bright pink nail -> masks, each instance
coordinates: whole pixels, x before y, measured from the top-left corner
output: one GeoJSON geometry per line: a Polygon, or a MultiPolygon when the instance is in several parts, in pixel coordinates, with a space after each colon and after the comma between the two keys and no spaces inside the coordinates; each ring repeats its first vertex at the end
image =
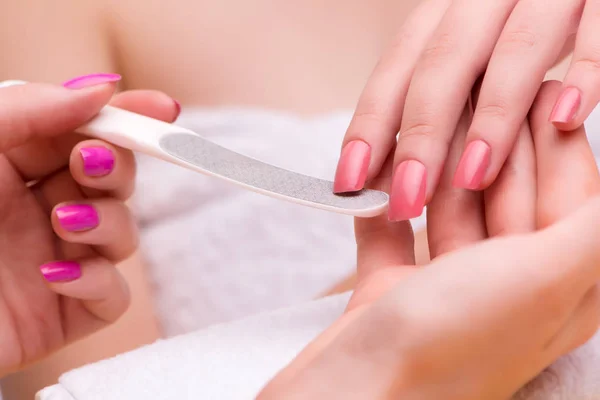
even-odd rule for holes
{"type": "Polygon", "coordinates": [[[93,147],[81,148],[79,151],[82,158],[85,175],[93,177],[103,176],[109,174],[114,168],[115,159],[112,151],[104,147],[98,146],[100,147],[93,147]]]}
{"type": "Polygon", "coordinates": [[[87,230],[95,228],[99,223],[99,217],[94,207],[86,204],[76,204],[74,205],[67,205],[57,208],[55,211],[57,218],[61,226],[66,230],[70,232],[75,232],[87,230]]]}
{"type": "Polygon", "coordinates": [[[337,168],[334,183],[334,193],[339,193],[352,192],[360,190],[364,187],[368,171],[371,153],[371,147],[365,142],[361,140],[354,140],[344,146],[337,168]]]}
{"type": "Polygon", "coordinates": [[[103,73],[97,74],[91,74],[78,77],[70,80],[62,84],[64,87],[70,89],[80,89],[93,86],[102,84],[107,83],[117,82],[121,80],[121,76],[117,74],[103,73]]]}
{"type": "Polygon", "coordinates": [[[468,144],[460,160],[454,177],[453,184],[455,187],[473,190],[477,190],[480,186],[484,178],[490,163],[491,157],[491,149],[488,144],[481,140],[475,140],[468,144]]]}
{"type": "Polygon", "coordinates": [[[425,204],[426,190],[427,172],[425,167],[421,162],[414,160],[407,160],[397,166],[393,177],[390,196],[390,202],[388,214],[389,221],[402,221],[417,217],[421,215],[425,204]]]}
{"type": "Polygon", "coordinates": [[[581,104],[581,93],[576,87],[569,87],[564,89],[557,101],[550,115],[549,122],[566,123],[574,119],[581,104]]]}
{"type": "Polygon", "coordinates": [[[78,263],[71,261],[57,261],[44,264],[40,267],[40,269],[45,279],[49,282],[66,282],[75,280],[81,278],[81,267],[78,263]]]}

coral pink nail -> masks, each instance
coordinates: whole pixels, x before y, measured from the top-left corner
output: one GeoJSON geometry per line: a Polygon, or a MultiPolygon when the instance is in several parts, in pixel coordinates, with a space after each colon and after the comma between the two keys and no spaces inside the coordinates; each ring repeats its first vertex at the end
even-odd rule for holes
{"type": "Polygon", "coordinates": [[[559,97],[550,115],[549,122],[566,123],[574,119],[581,104],[581,93],[576,87],[569,87],[564,90],[559,97]]]}
{"type": "Polygon", "coordinates": [[[121,76],[117,74],[105,73],[100,73],[96,74],[91,74],[78,77],[70,80],[62,84],[64,87],[70,89],[80,89],[102,84],[107,83],[117,82],[121,80],[121,76]]]}
{"type": "Polygon", "coordinates": [[[389,220],[394,221],[402,221],[417,217],[421,215],[425,204],[427,171],[425,167],[421,162],[414,160],[407,160],[398,165],[395,171],[392,182],[388,215],[389,220]]]}
{"type": "Polygon", "coordinates": [[[475,140],[468,144],[458,164],[453,183],[455,187],[472,190],[477,190],[480,186],[484,178],[490,163],[491,157],[491,149],[489,145],[482,140],[475,140]]]}
{"type": "Polygon", "coordinates": [[[365,142],[361,140],[354,140],[344,146],[337,168],[334,181],[334,193],[341,193],[358,191],[363,188],[366,180],[371,154],[371,147],[365,142]]]}
{"type": "Polygon", "coordinates": [[[115,159],[112,151],[104,147],[93,147],[81,148],[79,151],[83,161],[84,173],[88,176],[95,177],[107,175],[114,169],[115,159]]]}
{"type": "Polygon", "coordinates": [[[57,261],[44,264],[40,267],[41,272],[45,279],[49,282],[66,282],[75,280],[81,278],[81,266],[77,262],[69,261],[57,261]]]}
{"type": "Polygon", "coordinates": [[[67,205],[57,208],[55,211],[58,221],[62,228],[70,232],[77,232],[92,229],[98,226],[99,222],[99,217],[94,207],[86,204],[78,204],[74,205],[67,205]]]}

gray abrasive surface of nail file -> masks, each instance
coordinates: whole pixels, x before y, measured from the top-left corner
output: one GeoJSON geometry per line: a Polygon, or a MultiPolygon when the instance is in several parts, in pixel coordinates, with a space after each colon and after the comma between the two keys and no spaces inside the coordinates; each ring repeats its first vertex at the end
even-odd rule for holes
{"type": "Polygon", "coordinates": [[[210,172],[223,178],[239,182],[244,185],[273,193],[275,196],[329,210],[348,214],[370,216],[381,214],[386,208],[388,201],[388,195],[384,192],[366,189],[355,193],[339,195],[333,193],[333,182],[304,175],[268,164],[235,152],[198,136],[186,133],[170,133],[163,136],[160,140],[160,147],[170,155],[199,168],[210,172]]]}

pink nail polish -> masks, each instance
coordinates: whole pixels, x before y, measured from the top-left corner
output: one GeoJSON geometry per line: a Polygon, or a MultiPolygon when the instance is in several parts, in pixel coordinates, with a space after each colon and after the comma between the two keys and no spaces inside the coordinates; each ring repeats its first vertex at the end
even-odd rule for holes
{"type": "Polygon", "coordinates": [[[81,266],[77,262],[69,261],[56,261],[43,264],[40,268],[41,272],[45,279],[49,282],[66,282],[75,280],[81,278],[81,266]]]}
{"type": "Polygon", "coordinates": [[[566,123],[574,119],[581,104],[581,93],[576,87],[569,87],[564,89],[557,101],[550,115],[549,122],[566,123]]]}
{"type": "Polygon", "coordinates": [[[70,232],[75,232],[88,230],[97,227],[99,223],[99,218],[97,212],[91,205],[83,204],[76,204],[74,205],[67,205],[57,208],[55,211],[58,221],[62,228],[70,232]]]}
{"type": "Polygon", "coordinates": [[[334,193],[339,193],[352,192],[360,190],[364,187],[368,171],[371,153],[371,147],[365,142],[361,140],[354,140],[345,145],[342,151],[338,164],[334,181],[334,193]]]}
{"type": "Polygon", "coordinates": [[[94,177],[103,176],[108,174],[113,170],[115,161],[112,151],[104,147],[88,147],[86,148],[81,148],[79,151],[83,161],[84,172],[86,176],[94,177]]]}
{"type": "Polygon", "coordinates": [[[96,74],[91,74],[78,77],[70,80],[62,84],[64,87],[70,89],[80,89],[102,84],[107,83],[117,82],[121,80],[121,76],[117,74],[105,73],[100,73],[96,74]]]}
{"type": "Polygon", "coordinates": [[[489,145],[482,140],[473,140],[466,148],[460,160],[454,177],[453,184],[455,187],[472,190],[477,190],[480,186],[484,178],[490,163],[491,157],[491,149],[489,145]]]}
{"type": "Polygon", "coordinates": [[[181,105],[177,100],[173,99],[173,101],[175,105],[176,111],[176,115],[174,119],[176,120],[179,116],[181,113],[181,105]]]}
{"type": "Polygon", "coordinates": [[[425,167],[421,162],[414,160],[406,160],[397,166],[393,177],[390,196],[390,202],[388,214],[389,221],[402,221],[417,217],[421,215],[425,204],[426,190],[426,180],[427,172],[425,167]]]}

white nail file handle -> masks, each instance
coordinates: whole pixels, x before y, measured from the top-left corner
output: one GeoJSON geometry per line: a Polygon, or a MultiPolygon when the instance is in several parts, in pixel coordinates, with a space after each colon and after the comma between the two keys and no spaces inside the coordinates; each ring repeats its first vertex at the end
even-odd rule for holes
{"type": "MultiPolygon", "coordinates": [[[[370,217],[383,213],[387,207],[388,195],[382,191],[366,190],[346,195],[334,195],[332,182],[300,174],[259,161],[227,149],[203,138],[191,130],[107,105],[91,121],[77,129],[79,133],[106,141],[121,147],[166,161],[203,174],[220,178],[249,190],[269,196],[324,210],[362,217],[370,217]]],[[[0,82],[0,87],[16,85],[26,83],[21,81],[0,82]]]]}

